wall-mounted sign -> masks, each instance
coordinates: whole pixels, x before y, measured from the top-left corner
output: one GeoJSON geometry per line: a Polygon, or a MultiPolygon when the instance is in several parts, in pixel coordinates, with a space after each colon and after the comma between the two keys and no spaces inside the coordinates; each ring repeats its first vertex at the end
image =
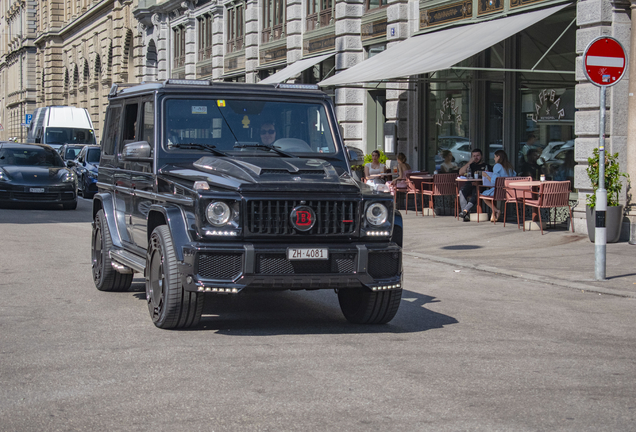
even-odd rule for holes
{"type": "Polygon", "coordinates": [[[303,43],[303,56],[323,51],[333,50],[335,47],[335,35],[329,35],[321,37],[312,39],[305,39],[303,43]]]}
{"type": "Polygon", "coordinates": [[[225,73],[239,70],[243,70],[245,67],[245,56],[243,55],[233,57],[225,57],[224,62],[224,69],[225,73]]]}
{"type": "Polygon", "coordinates": [[[270,63],[286,60],[287,56],[287,50],[286,45],[282,45],[282,46],[275,48],[268,49],[264,49],[259,51],[259,56],[260,64],[263,65],[270,63]]]}
{"type": "Polygon", "coordinates": [[[362,24],[361,29],[361,38],[363,41],[374,38],[378,37],[382,37],[386,36],[387,28],[387,20],[385,16],[384,18],[370,22],[362,24]]]}
{"type": "Polygon", "coordinates": [[[420,29],[451,22],[472,17],[472,1],[464,1],[436,8],[424,10],[420,11],[420,29]]]}
{"type": "Polygon", "coordinates": [[[503,10],[503,0],[479,0],[478,5],[478,15],[482,15],[503,10]]]}

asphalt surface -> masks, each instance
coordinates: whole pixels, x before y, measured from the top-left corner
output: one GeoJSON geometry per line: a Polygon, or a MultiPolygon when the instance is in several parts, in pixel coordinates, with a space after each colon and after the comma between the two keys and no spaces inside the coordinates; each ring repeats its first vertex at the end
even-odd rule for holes
{"type": "MultiPolygon", "coordinates": [[[[201,327],[188,331],[164,331],[154,327],[147,313],[143,281],[137,278],[128,293],[105,293],[95,290],[90,273],[90,202],[81,200],[78,210],[34,209],[0,209],[0,431],[130,430],[203,431],[385,431],[389,430],[472,431],[604,431],[633,430],[636,423],[635,298],[596,292],[608,288],[630,295],[633,276],[631,268],[608,266],[609,285],[593,281],[593,268],[588,272],[586,238],[559,229],[539,238],[537,233],[523,233],[514,226],[464,224],[449,218],[423,218],[410,212],[405,219],[405,287],[401,308],[392,323],[382,326],[351,325],[342,318],[334,292],[322,291],[207,297],[201,327]],[[590,290],[576,289],[578,283],[590,290]]],[[[622,263],[631,263],[631,245],[620,245],[622,263]]]]}

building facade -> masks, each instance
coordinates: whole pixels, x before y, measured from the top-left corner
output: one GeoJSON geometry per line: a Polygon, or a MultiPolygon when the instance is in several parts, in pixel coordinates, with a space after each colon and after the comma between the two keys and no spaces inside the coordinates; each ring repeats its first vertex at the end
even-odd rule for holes
{"type": "MultiPolygon", "coordinates": [[[[0,139],[18,135],[25,114],[37,106],[65,104],[89,107],[99,138],[111,83],[164,80],[169,78],[218,80],[257,83],[289,82],[318,83],[333,98],[346,143],[369,153],[374,149],[384,149],[386,131],[396,134],[394,153],[404,152],[413,168],[433,171],[440,163],[440,150],[450,149],[457,163],[467,162],[472,148],[480,148],[488,160],[496,150],[504,149],[518,171],[571,179],[574,191],[576,231],[585,232],[585,195],[591,191],[585,168],[593,149],[598,146],[599,120],[599,90],[586,81],[581,65],[583,50],[598,35],[614,35],[628,51],[633,50],[629,2],[610,0],[580,0],[576,3],[558,0],[201,0],[76,1],[56,0],[44,2],[3,0],[5,50],[0,55],[0,83],[4,91],[0,98],[0,139]]],[[[628,127],[630,99],[630,81],[628,76],[608,91],[607,149],[618,153],[622,169],[636,176],[636,121],[628,127]]],[[[621,199],[628,205],[626,189],[621,199]]]]}

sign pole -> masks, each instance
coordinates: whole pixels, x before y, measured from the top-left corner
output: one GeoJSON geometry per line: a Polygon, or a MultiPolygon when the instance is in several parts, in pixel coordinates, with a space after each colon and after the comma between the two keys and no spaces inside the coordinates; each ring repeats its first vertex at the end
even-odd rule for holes
{"type": "Polygon", "coordinates": [[[617,39],[607,36],[602,36],[592,40],[583,53],[583,69],[589,81],[600,88],[600,97],[599,146],[598,187],[595,193],[595,280],[600,281],[606,280],[606,246],[607,240],[606,226],[607,192],[605,185],[605,131],[606,109],[606,93],[607,87],[615,85],[623,76],[627,63],[627,57],[624,49],[617,39]]]}
{"type": "Polygon", "coordinates": [[[605,218],[607,206],[607,192],[605,188],[605,129],[606,107],[606,92],[607,86],[600,86],[600,121],[599,158],[599,185],[596,193],[595,216],[596,214],[595,227],[595,280],[602,281],[606,280],[606,227],[605,218]]]}

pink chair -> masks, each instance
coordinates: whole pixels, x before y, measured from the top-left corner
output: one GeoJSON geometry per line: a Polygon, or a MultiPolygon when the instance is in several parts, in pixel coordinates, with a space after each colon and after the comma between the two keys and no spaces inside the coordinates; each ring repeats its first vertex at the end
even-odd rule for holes
{"type": "Polygon", "coordinates": [[[494,192],[492,196],[487,195],[483,195],[483,191],[490,189],[493,186],[477,185],[477,206],[478,224],[480,220],[481,206],[481,201],[488,201],[492,202],[493,207],[496,206],[496,201],[505,201],[505,192],[504,185],[506,177],[498,177],[495,181],[494,192]]]}
{"type": "Polygon", "coordinates": [[[456,183],[457,173],[446,173],[444,174],[434,174],[432,182],[422,181],[421,196],[422,210],[424,207],[424,203],[423,199],[425,195],[429,197],[429,207],[433,212],[435,218],[435,213],[433,209],[433,201],[435,196],[454,196],[456,200],[456,192],[457,188],[456,183]]]}
{"type": "MultiPolygon", "coordinates": [[[[525,177],[521,176],[517,176],[515,177],[505,177],[504,187],[505,193],[504,213],[504,217],[503,226],[505,227],[507,215],[507,205],[510,203],[515,203],[516,208],[518,228],[520,229],[519,218],[518,204],[517,195],[521,195],[508,185],[515,181],[532,181],[532,177],[528,176],[525,177]]],[[[531,188],[528,187],[523,193],[529,198],[532,198],[529,194],[531,188]]]]}
{"type": "Polygon", "coordinates": [[[571,208],[569,204],[570,184],[570,181],[546,181],[541,183],[538,192],[532,192],[533,198],[522,197],[523,207],[524,230],[525,232],[525,205],[536,208],[538,213],[541,232],[543,236],[541,216],[541,209],[545,208],[568,207],[570,215],[570,221],[572,232],[574,231],[571,208]]]}

